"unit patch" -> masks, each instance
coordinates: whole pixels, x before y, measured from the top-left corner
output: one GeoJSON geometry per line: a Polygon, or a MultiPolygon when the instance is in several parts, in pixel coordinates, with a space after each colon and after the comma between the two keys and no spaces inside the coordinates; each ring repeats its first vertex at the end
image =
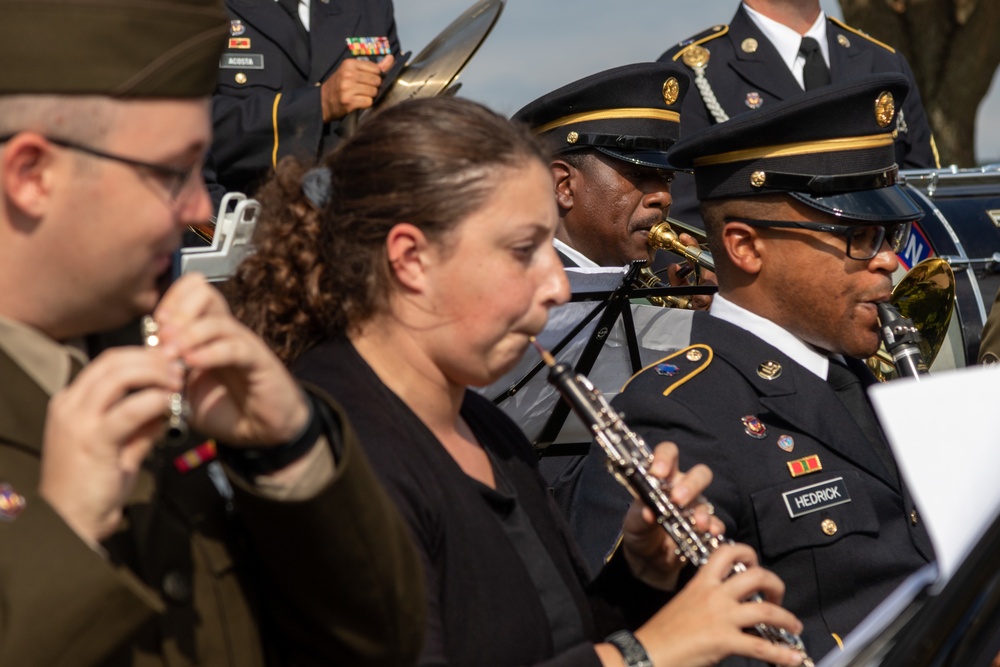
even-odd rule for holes
{"type": "Polygon", "coordinates": [[[795,518],[841,504],[852,502],[842,476],[833,479],[792,490],[782,494],[785,503],[790,517],[795,518]]]}

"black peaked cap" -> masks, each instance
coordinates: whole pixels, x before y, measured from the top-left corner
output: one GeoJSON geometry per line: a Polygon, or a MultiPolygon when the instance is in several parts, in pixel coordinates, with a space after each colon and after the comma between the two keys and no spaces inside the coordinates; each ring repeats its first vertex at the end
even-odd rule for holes
{"type": "Polygon", "coordinates": [[[896,183],[898,175],[893,144],[896,135],[898,114],[911,85],[905,77],[894,72],[867,76],[818,88],[764,109],[748,112],[685,137],[670,152],[670,160],[680,168],[693,169],[699,200],[742,197],[785,192],[812,207],[832,215],[856,221],[883,222],[918,220],[924,213],[896,183]]]}
{"type": "Polygon", "coordinates": [[[661,168],[672,168],[666,153],[679,138],[681,105],[689,86],[689,79],[683,68],[670,63],[639,63],[606,70],[568,84],[533,101],[514,114],[512,120],[528,124],[532,131],[544,141],[554,155],[586,148],[596,149],[612,157],[645,166],[661,168]]]}

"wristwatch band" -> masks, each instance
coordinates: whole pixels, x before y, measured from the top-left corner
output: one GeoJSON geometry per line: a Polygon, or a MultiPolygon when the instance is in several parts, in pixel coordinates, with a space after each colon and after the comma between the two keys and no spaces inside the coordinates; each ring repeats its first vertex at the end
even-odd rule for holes
{"type": "Polygon", "coordinates": [[[608,636],[605,641],[615,646],[622,655],[627,667],[654,667],[652,662],[645,649],[633,633],[627,630],[620,630],[608,636]]]}

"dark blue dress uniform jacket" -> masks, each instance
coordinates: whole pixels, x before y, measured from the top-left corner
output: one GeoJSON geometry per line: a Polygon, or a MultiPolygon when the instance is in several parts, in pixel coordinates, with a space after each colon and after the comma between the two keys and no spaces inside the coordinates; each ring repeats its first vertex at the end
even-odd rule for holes
{"type": "Polygon", "coordinates": [[[400,50],[391,0],[312,0],[309,35],[275,0],[226,0],[226,6],[233,22],[229,44],[220,61],[219,78],[213,101],[214,139],[206,170],[206,179],[216,201],[225,190],[251,193],[283,156],[294,155],[308,161],[316,159],[339,142],[339,121],[324,125],[319,85],[333,74],[342,61],[350,56],[345,40],[350,37],[389,37],[392,54],[398,58],[400,50]]]}
{"type": "MultiPolygon", "coordinates": [[[[683,63],[682,51],[691,44],[698,44],[711,52],[705,75],[721,106],[730,118],[752,110],[747,101],[762,109],[802,93],[802,89],[774,47],[749,16],[741,5],[729,26],[718,25],[671,48],[660,56],[659,61],[683,63]],[[757,41],[757,49],[751,53],[744,52],[742,45],[749,37],[757,41]]],[[[903,104],[902,115],[906,129],[898,134],[896,142],[896,159],[900,168],[936,168],[938,160],[932,142],[931,131],[911,69],[901,53],[832,18],[827,19],[831,82],[836,83],[873,73],[896,72],[904,74],[911,81],[911,89],[903,104]]],[[[672,189],[674,200],[671,216],[686,222],[699,223],[693,178],[679,173],[672,189]]],[[[682,105],[682,137],[715,123],[696,87],[692,85],[682,105]]],[[[692,82],[696,72],[690,70],[692,82]]]]}
{"type": "MultiPolygon", "coordinates": [[[[695,313],[691,340],[700,342],[664,360],[677,369],[650,367],[636,375],[614,402],[629,425],[652,445],[668,439],[680,447],[682,470],[701,462],[710,466],[715,476],[706,494],[726,526],[726,537],[754,546],[763,565],[777,573],[787,585],[784,605],[804,622],[803,640],[814,659],[821,657],[835,646],[834,633],[842,638],[911,573],[934,558],[932,545],[908,491],[899,487],[850,414],[827,383],[755,335],[706,313],[695,313]],[[787,463],[816,454],[823,469],[793,478],[787,463]],[[757,374],[759,365],[769,361],[780,363],[781,375],[770,381],[757,374]],[[762,439],[749,435],[743,417],[756,417],[766,429],[762,439]],[[836,488],[826,503],[807,493],[836,488]],[[794,440],[791,453],[777,443],[784,435],[794,440]],[[702,358],[692,362],[687,351],[698,350],[702,358]],[[788,501],[798,515],[793,519],[784,494],[789,492],[788,501]],[[805,497],[798,507],[794,498],[805,497]]],[[[603,454],[593,450],[577,487],[575,511],[605,528],[601,540],[583,546],[605,552],[613,548],[629,499],[603,469],[603,454]]]]}

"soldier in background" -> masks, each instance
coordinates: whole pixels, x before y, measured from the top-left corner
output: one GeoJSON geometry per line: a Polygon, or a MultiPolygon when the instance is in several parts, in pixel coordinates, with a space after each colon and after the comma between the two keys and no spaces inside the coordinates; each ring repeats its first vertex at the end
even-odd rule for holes
{"type": "MultiPolygon", "coordinates": [[[[684,102],[682,131],[685,135],[746,112],[768,107],[812,88],[879,72],[899,72],[910,81],[911,91],[898,116],[895,139],[896,163],[903,169],[940,167],[937,152],[911,69],[902,54],[891,47],[824,14],[818,0],[743,0],[729,25],[718,25],[680,42],[660,56],[659,61],[683,64],[692,76],[694,89],[684,102]]],[[[674,190],[674,217],[693,224],[700,223],[693,183],[687,174],[679,174],[674,190]]]]}

